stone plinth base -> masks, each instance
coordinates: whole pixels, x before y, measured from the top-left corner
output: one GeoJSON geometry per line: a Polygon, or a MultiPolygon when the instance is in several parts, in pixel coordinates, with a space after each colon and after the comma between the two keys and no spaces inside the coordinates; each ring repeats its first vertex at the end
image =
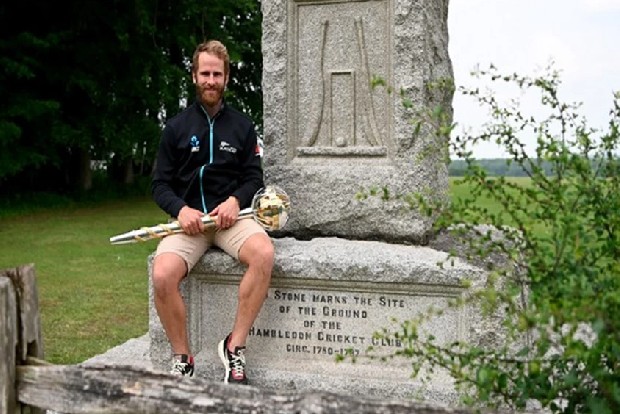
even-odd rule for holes
{"type": "MultiPolygon", "coordinates": [[[[411,368],[408,360],[396,359],[386,362],[362,358],[371,344],[379,355],[388,355],[402,347],[402,343],[381,341],[373,338],[373,333],[384,328],[398,328],[398,322],[412,318],[432,305],[439,306],[463,292],[462,283],[465,278],[477,286],[485,277],[485,271],[457,259],[440,265],[447,258],[447,254],[427,247],[401,245],[367,241],[353,241],[335,238],[321,238],[307,241],[286,238],[275,239],[276,261],[268,297],[248,337],[246,355],[249,376],[254,386],[279,389],[319,389],[386,398],[415,398],[442,403],[451,402],[455,396],[449,378],[438,373],[436,382],[425,387],[410,378],[411,368]],[[349,350],[361,357],[356,363],[336,361],[336,356],[349,350]]],[[[237,288],[245,268],[221,251],[213,250],[206,254],[184,282],[181,288],[187,304],[191,347],[197,358],[197,375],[215,380],[223,377],[223,367],[217,356],[216,344],[232,329],[237,301],[237,288]]],[[[457,339],[476,342],[485,335],[478,312],[466,308],[450,310],[426,325],[426,330],[444,344],[457,339]]],[[[151,285],[150,290],[150,355],[154,368],[168,370],[170,365],[170,348],[154,308],[151,285]]]]}

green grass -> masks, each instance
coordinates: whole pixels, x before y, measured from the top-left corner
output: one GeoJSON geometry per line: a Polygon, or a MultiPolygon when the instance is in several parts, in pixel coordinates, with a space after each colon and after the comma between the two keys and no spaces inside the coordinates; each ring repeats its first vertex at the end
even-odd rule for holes
{"type": "MultiPolygon", "coordinates": [[[[450,194],[453,200],[466,198],[469,194],[470,189],[467,184],[460,183],[461,178],[453,177],[450,180],[450,194]]],[[[481,207],[487,207],[491,211],[498,210],[498,204],[493,200],[487,197],[482,197],[476,200],[481,207]]],[[[511,177],[506,179],[507,182],[513,183],[522,186],[528,186],[530,182],[530,177],[511,177]]]]}
{"type": "MultiPolygon", "coordinates": [[[[478,207],[487,209],[489,215],[496,215],[501,212],[504,223],[511,225],[515,225],[514,220],[507,216],[505,210],[498,201],[486,196],[476,196],[475,202],[478,207]]],[[[450,178],[449,189],[452,200],[459,200],[467,199],[470,195],[471,188],[469,184],[460,182],[462,180],[457,177],[450,178]]],[[[535,221],[529,220],[526,224],[537,236],[549,235],[549,229],[542,223],[535,221]]],[[[514,184],[521,187],[529,187],[532,180],[528,177],[506,177],[506,182],[514,184]]],[[[519,195],[516,190],[510,189],[509,192],[517,196],[519,195]]]]}
{"type": "Polygon", "coordinates": [[[31,213],[0,215],[0,269],[12,268],[25,264],[34,263],[39,296],[45,359],[52,363],[69,364],[81,362],[129,339],[146,333],[148,329],[148,288],[147,259],[156,247],[156,241],[127,245],[111,245],[108,240],[111,236],[148,225],[153,225],[166,221],[166,216],[150,199],[144,197],[101,203],[97,206],[71,206],[63,209],[56,207],[31,213]]]}

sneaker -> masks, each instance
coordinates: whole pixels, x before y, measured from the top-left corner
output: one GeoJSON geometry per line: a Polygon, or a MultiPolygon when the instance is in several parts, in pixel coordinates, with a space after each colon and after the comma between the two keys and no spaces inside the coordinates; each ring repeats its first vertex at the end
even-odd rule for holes
{"type": "Polygon", "coordinates": [[[224,379],[224,383],[244,384],[248,384],[248,380],[245,373],[245,355],[244,357],[245,347],[236,347],[233,354],[228,349],[227,344],[230,337],[230,333],[226,338],[219,343],[218,350],[219,355],[224,365],[226,370],[224,379]]]}
{"type": "Polygon", "coordinates": [[[174,356],[174,360],[172,368],[170,373],[177,376],[193,376],[194,370],[194,360],[193,356],[189,356],[185,354],[179,354],[174,356]],[[177,358],[180,357],[180,359],[177,358]]]}

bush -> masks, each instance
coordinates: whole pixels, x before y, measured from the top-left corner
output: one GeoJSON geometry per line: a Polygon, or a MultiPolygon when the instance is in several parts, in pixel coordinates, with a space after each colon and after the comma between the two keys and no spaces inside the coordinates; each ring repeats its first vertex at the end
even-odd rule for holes
{"type": "Polygon", "coordinates": [[[533,402],[553,412],[620,413],[620,239],[620,182],[618,156],[620,109],[620,92],[614,95],[607,131],[592,130],[578,113],[579,105],[563,103],[558,97],[559,74],[550,67],[540,76],[503,75],[493,67],[477,75],[516,86],[520,92],[539,96],[544,116],[523,113],[517,105],[502,106],[492,93],[485,95],[477,89],[460,88],[459,92],[471,97],[479,104],[489,109],[490,119],[480,133],[456,135],[448,112],[435,110],[415,121],[434,124],[440,143],[449,140],[450,151],[469,165],[462,179],[471,189],[471,194],[447,206],[432,204],[421,196],[415,197],[416,205],[437,217],[436,228],[460,229],[463,234],[480,233],[473,246],[478,257],[499,253],[510,259],[511,266],[490,266],[488,286],[455,306],[474,300],[488,312],[504,312],[503,324],[507,337],[505,343],[492,349],[457,343],[440,346],[432,339],[418,335],[418,326],[434,312],[405,322],[394,332],[380,332],[377,336],[402,338],[407,345],[393,356],[410,358],[416,375],[424,367],[448,369],[468,403],[522,409],[533,402]],[[508,163],[519,166],[532,181],[529,186],[519,186],[502,177],[490,177],[473,159],[471,147],[483,141],[495,142],[509,154],[508,163]],[[490,224],[504,235],[499,240],[479,231],[479,224],[490,224]],[[476,201],[490,197],[502,207],[498,210],[489,210],[476,201]],[[536,137],[535,153],[529,154],[523,138],[536,137]],[[529,292],[526,303],[522,303],[524,283],[529,292]],[[543,168],[551,165],[551,174],[543,168]]]}

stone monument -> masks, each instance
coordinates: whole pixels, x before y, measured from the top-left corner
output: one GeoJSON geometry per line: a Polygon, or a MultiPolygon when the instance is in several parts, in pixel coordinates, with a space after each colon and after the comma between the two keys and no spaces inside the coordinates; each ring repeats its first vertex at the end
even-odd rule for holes
{"type": "Polygon", "coordinates": [[[398,200],[383,201],[379,198],[356,199],[357,193],[371,188],[386,189],[392,196],[419,191],[445,198],[448,186],[447,166],[440,151],[431,152],[433,146],[437,147],[431,136],[413,136],[412,115],[403,104],[403,99],[409,100],[413,109],[433,108],[438,105],[450,110],[452,103],[452,93],[431,94],[426,86],[431,82],[452,77],[452,66],[448,55],[447,0],[393,0],[355,1],[263,1],[263,77],[265,164],[267,180],[285,188],[297,206],[284,233],[299,239],[330,236],[423,244],[427,241],[431,223],[398,200]]]}
{"type": "MultiPolygon", "coordinates": [[[[434,402],[453,402],[456,397],[448,376],[440,376],[428,387],[411,378],[409,361],[394,359],[387,363],[362,358],[356,363],[335,361],[349,349],[361,357],[370,345],[386,356],[403,346],[401,342],[376,340],[372,333],[414,316],[431,305],[441,305],[463,292],[462,281],[467,278],[476,285],[484,282],[485,272],[473,265],[455,258],[453,266],[439,266],[448,253],[428,247],[432,223],[398,199],[358,198],[357,193],[375,187],[395,195],[421,191],[445,198],[448,187],[447,168],[440,154],[431,153],[433,134],[413,134],[410,109],[401,102],[406,98],[415,110],[440,105],[450,109],[452,96],[432,94],[425,86],[434,80],[453,77],[448,51],[447,0],[368,0],[263,0],[264,127],[266,183],[283,187],[291,197],[292,209],[287,228],[272,234],[277,253],[272,282],[265,304],[247,341],[248,376],[254,386],[282,389],[320,389],[387,398],[418,398],[434,402]]],[[[208,251],[181,287],[188,305],[190,341],[197,360],[197,375],[220,381],[224,372],[215,347],[232,326],[238,285],[245,268],[220,251],[208,251]]],[[[486,333],[479,314],[469,309],[452,309],[424,328],[443,344],[457,339],[481,342],[486,333]]],[[[154,366],[167,370],[171,351],[151,301],[150,352],[154,366]]]]}

